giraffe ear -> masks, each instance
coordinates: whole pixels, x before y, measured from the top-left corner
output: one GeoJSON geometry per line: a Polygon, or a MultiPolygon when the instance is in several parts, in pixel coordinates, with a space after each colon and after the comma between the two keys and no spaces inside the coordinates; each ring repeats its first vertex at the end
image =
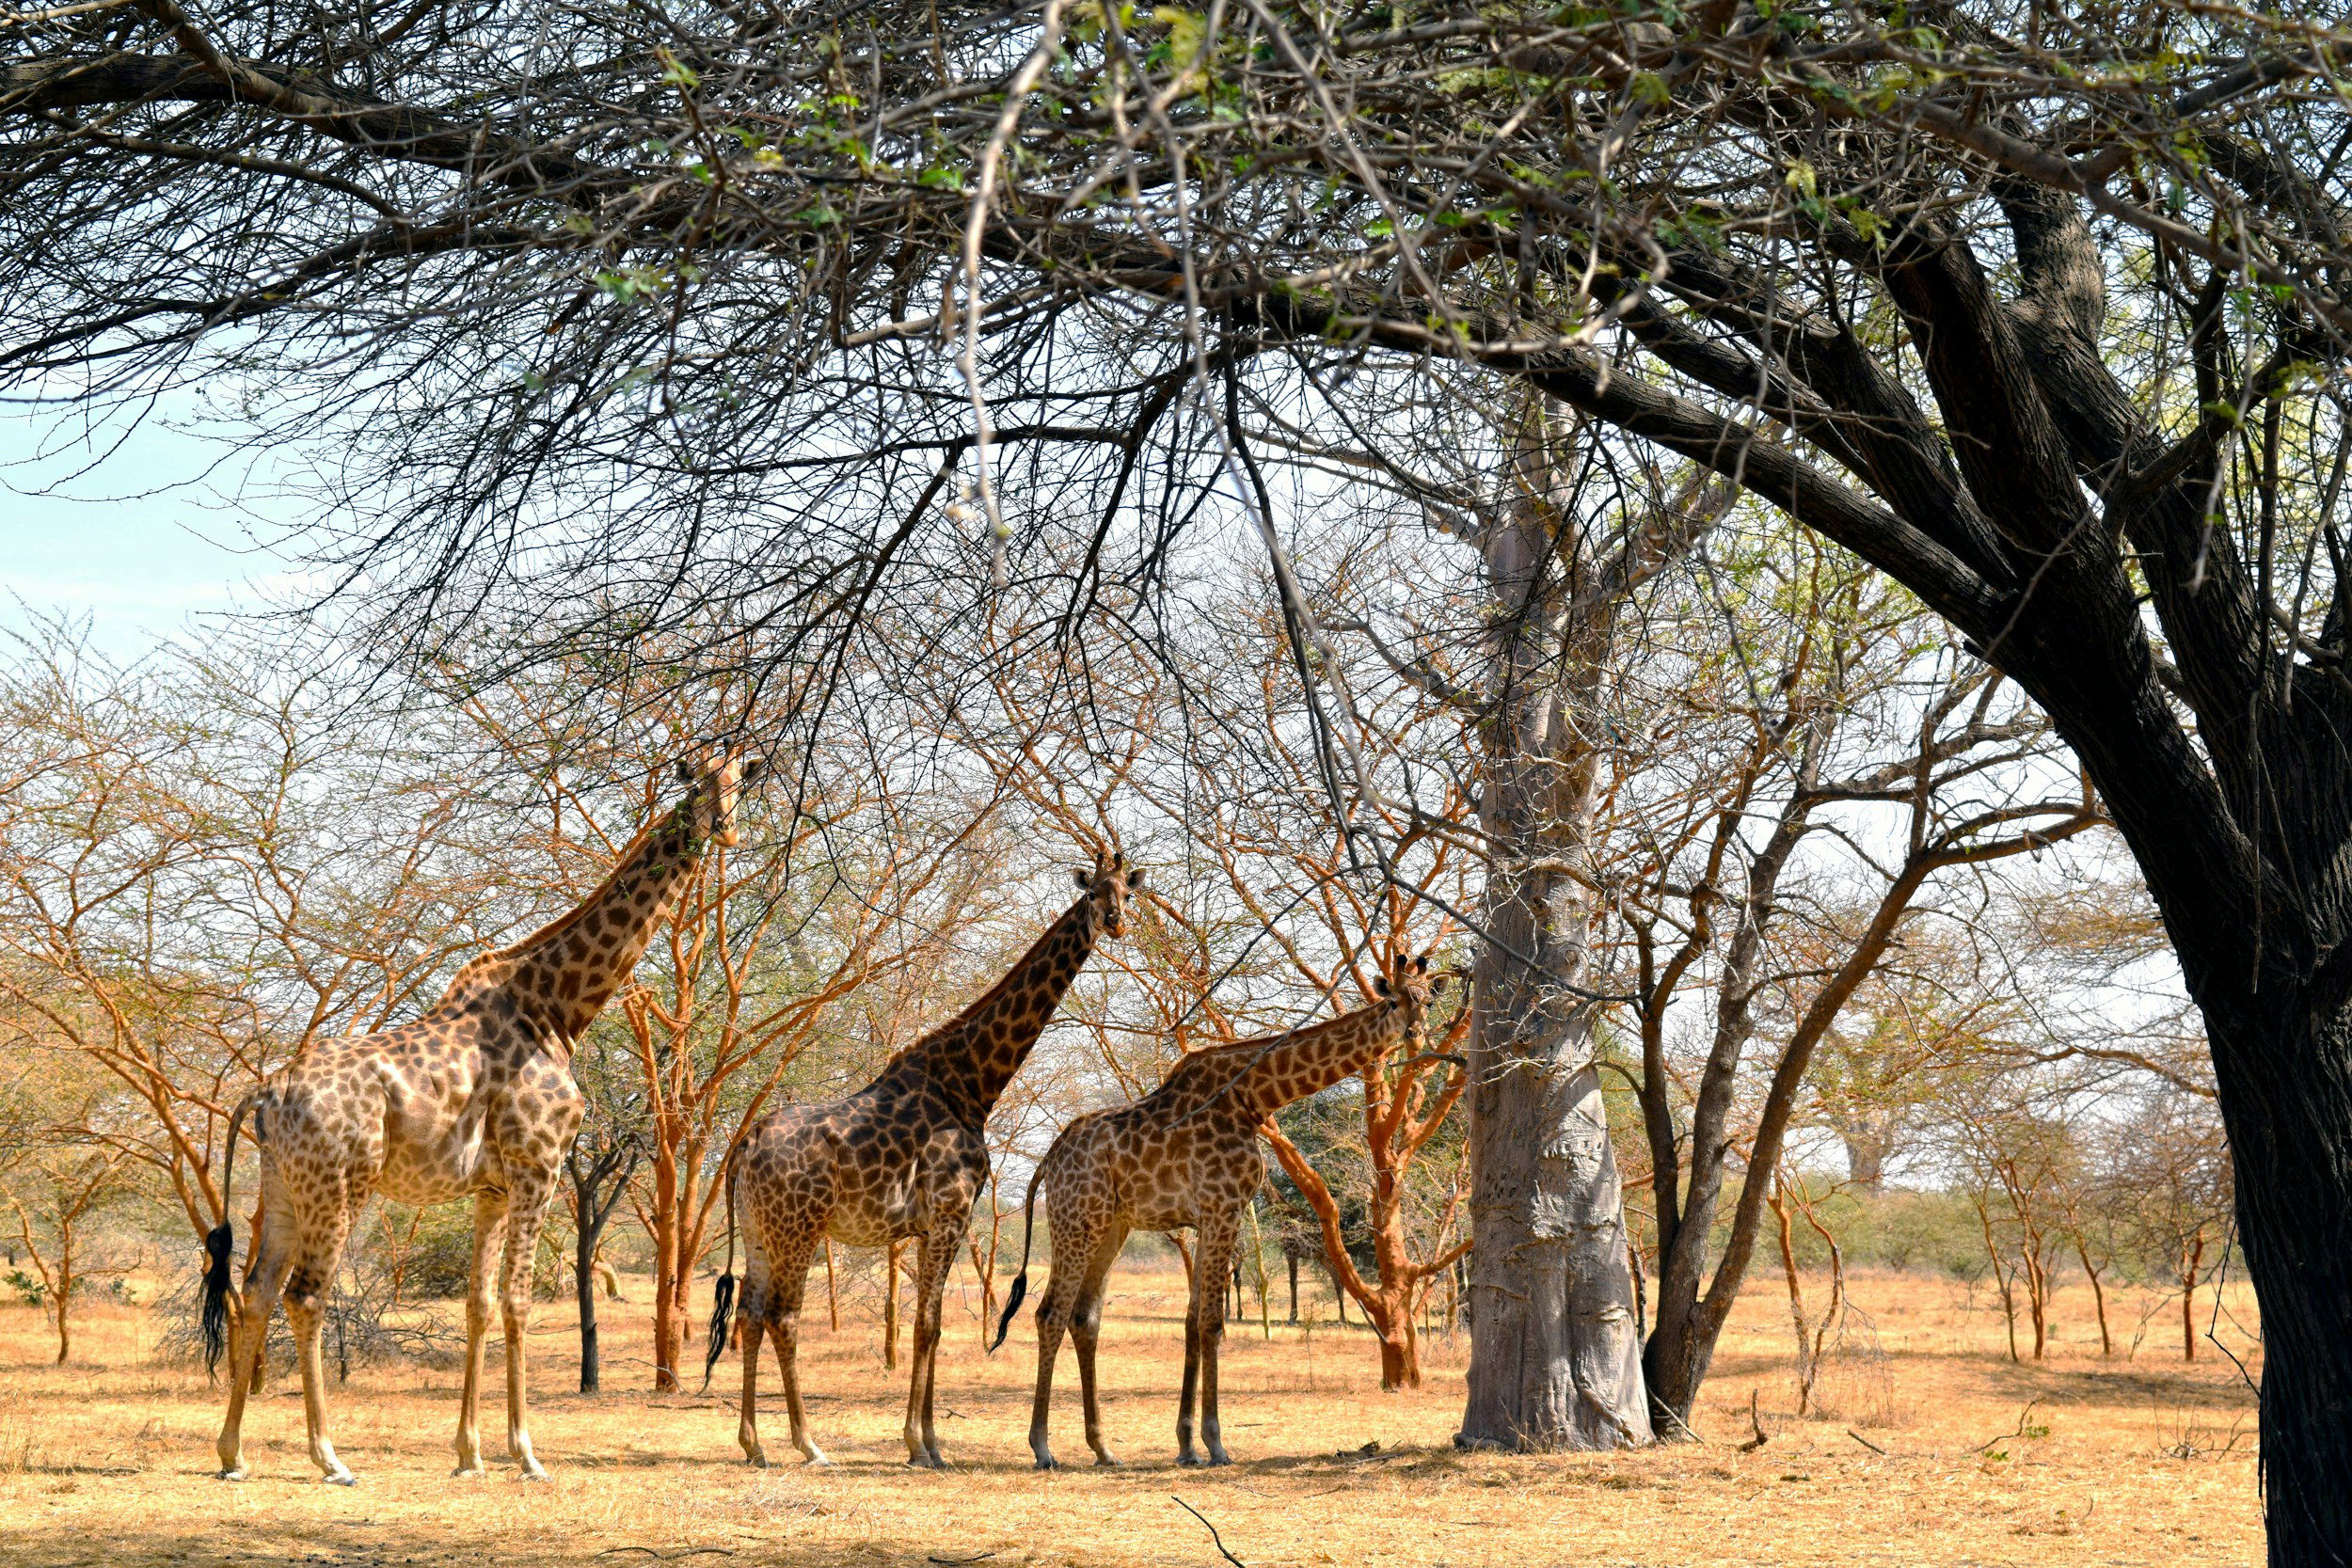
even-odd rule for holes
{"type": "Polygon", "coordinates": [[[760,756],[754,756],[746,761],[739,775],[739,782],[747,785],[761,777],[767,771],[767,760],[760,756]]]}
{"type": "Polygon", "coordinates": [[[1375,994],[1384,1000],[1392,998],[1394,993],[1388,979],[1383,976],[1375,978],[1375,994]]]}
{"type": "Polygon", "coordinates": [[[684,784],[691,784],[694,779],[694,769],[689,759],[680,757],[673,764],[677,782],[684,784]]]}
{"type": "Polygon", "coordinates": [[[1144,882],[1144,870],[1140,867],[1136,867],[1128,872],[1126,879],[1127,889],[1131,892],[1140,890],[1144,882]]]}
{"type": "Polygon", "coordinates": [[[1091,879],[1087,872],[1082,869],[1073,869],[1073,879],[1077,887],[1082,890],[1089,890],[1091,886],[1091,879]]]}
{"type": "Polygon", "coordinates": [[[1426,953],[1412,960],[1415,972],[1419,974],[1426,974],[1429,969],[1430,958],[1426,953]]]}

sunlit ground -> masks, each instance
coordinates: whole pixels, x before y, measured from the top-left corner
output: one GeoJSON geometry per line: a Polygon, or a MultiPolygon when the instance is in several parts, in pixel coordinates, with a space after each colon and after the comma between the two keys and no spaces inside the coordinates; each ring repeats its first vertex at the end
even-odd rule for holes
{"type": "MultiPolygon", "coordinates": [[[[2252,1392],[2213,1347],[2184,1367],[2177,1308],[2153,1317],[2136,1358],[2101,1361],[2087,1289],[2060,1295],[2058,1339],[2044,1364],[2010,1365],[1990,1296],[1938,1278],[1863,1277],[1854,1293],[1877,1329],[1825,1379],[1828,1413],[1796,1418],[1785,1291],[1767,1276],[1742,1301],[1696,1421],[1705,1441],[1625,1454],[1504,1457],[1454,1451],[1466,1341],[1429,1340],[1422,1390],[1382,1394],[1370,1337],[1329,1320],[1299,1328],[1236,1323],[1227,1335],[1225,1433],[1237,1464],[1217,1473],[1176,1468],[1171,1423],[1181,1359],[1179,1274],[1134,1269],[1114,1279],[1103,1352],[1110,1437],[1128,1467],[1035,1473],[1025,1442],[1033,1352],[1025,1323],[994,1358],[978,1352],[977,1294],[951,1288],[941,1398],[945,1475],[909,1470],[898,1434],[903,1373],[885,1372],[866,1307],[827,1333],[820,1298],[803,1357],[814,1421],[837,1467],[811,1472],[790,1456],[779,1405],[766,1405],[768,1449],[791,1461],[763,1473],[742,1465],[734,1444],[732,1357],[707,1394],[650,1395],[644,1307],[605,1305],[606,1394],[579,1397],[570,1305],[543,1305],[533,1329],[534,1438],[553,1481],[450,1479],[455,1373],[360,1367],[334,1393],[334,1440],[361,1481],[353,1490],[318,1485],[305,1456],[297,1387],[276,1377],[247,1418],[248,1482],[212,1479],[219,1401],[199,1373],[154,1363],[152,1320],[110,1302],[84,1309],[74,1363],[60,1369],[38,1311],[0,1307],[0,1560],[24,1565],[412,1564],[651,1563],[1203,1564],[1223,1563],[1189,1502],[1248,1568],[1284,1564],[2175,1563],[2259,1561],[2252,1392]],[[1771,1441],[1743,1454],[1753,1389],[1771,1441]]],[[[1084,1460],[1073,1371],[1065,1350],[1055,1433],[1064,1461],[1084,1460]]],[[[2127,1343],[2152,1301],[2126,1291],[2110,1315],[2127,1343]]],[[[485,1407],[485,1449],[502,1449],[502,1413],[485,1407]]]]}

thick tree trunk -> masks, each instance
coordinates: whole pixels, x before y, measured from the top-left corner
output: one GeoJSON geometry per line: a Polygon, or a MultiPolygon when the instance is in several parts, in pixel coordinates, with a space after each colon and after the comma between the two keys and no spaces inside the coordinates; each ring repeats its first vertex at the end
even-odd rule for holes
{"type": "Polygon", "coordinates": [[[1590,912],[1581,885],[1558,867],[1575,863],[1589,843],[1596,762],[1591,741],[1597,682],[1610,646],[1617,598],[1587,615],[1570,614],[1565,639],[1549,619],[1564,612],[1590,569],[1558,530],[1560,488],[1541,409],[1531,404],[1514,476],[1519,493],[1486,528],[1482,545],[1493,619],[1490,714],[1483,721],[1481,822],[1495,846],[1481,906],[1486,939],[1476,965],[1469,1050],[1471,1350],[1459,1446],[1518,1449],[1611,1449],[1649,1442],[1652,1434],[1633,1301],[1620,1180],[1593,1053],[1594,1005],[1586,994],[1590,912]]]}
{"type": "Polygon", "coordinates": [[[1619,1448],[1647,1442],[1652,1436],[1632,1306],[1619,1176],[1607,1127],[1597,1070],[1590,1062],[1590,1014],[1505,973],[1511,963],[1490,953],[1482,963],[1478,990],[1482,1016],[1471,1053],[1471,1354],[1460,1445],[1524,1449],[1619,1448]]]}
{"type": "Polygon", "coordinates": [[[2238,1232],[2261,1307],[2265,1362],[2261,1385],[2261,1430],[2271,1563],[2279,1568],[2352,1561],[2352,1005],[2317,995],[2318,984],[2291,989],[2265,976],[2261,1013],[2209,1005],[2204,1008],[2235,1165],[2238,1232]]]}

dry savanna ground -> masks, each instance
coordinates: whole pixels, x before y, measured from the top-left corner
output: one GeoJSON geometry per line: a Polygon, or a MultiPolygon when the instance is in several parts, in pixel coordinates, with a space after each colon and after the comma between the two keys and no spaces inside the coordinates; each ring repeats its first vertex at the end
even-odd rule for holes
{"type": "MultiPolygon", "coordinates": [[[[1114,1282],[1104,1345],[1109,1437],[1128,1466],[1035,1473],[1024,1443],[1033,1346],[1025,1325],[993,1359],[979,1354],[977,1296],[952,1293],[940,1399],[946,1474],[909,1470],[898,1436],[901,1374],[884,1371],[871,1321],[856,1312],[828,1334],[820,1304],[803,1354],[814,1420],[836,1467],[747,1469],[735,1449],[731,1356],[709,1394],[649,1396],[644,1307],[606,1306],[607,1393],[578,1396],[569,1303],[543,1305],[533,1330],[534,1437],[552,1481],[449,1479],[457,1378],[449,1372],[359,1367],[335,1394],[334,1438],[361,1481],[352,1490],[318,1485],[304,1455],[298,1391],[276,1376],[247,1422],[251,1481],[227,1484],[211,1477],[219,1403],[200,1374],[155,1362],[151,1317],[110,1302],[86,1307],[74,1363],[59,1369],[35,1309],[0,1307],[0,1560],[27,1568],[151,1568],[255,1563],[398,1568],[413,1564],[1192,1564],[1221,1568],[1200,1511],[1247,1568],[1294,1564],[2066,1564],[2251,1563],[2261,1559],[2250,1390],[2218,1353],[2182,1365],[2177,1308],[2154,1317],[2135,1359],[2100,1359],[2087,1289],[2061,1293],[2058,1340],[2043,1364],[2010,1365],[1987,1292],[1931,1277],[1862,1277],[1854,1297],[1875,1326],[1825,1379],[1829,1415],[1795,1417],[1785,1292],[1767,1278],[1743,1299],[1701,1406],[1701,1443],[1622,1454],[1509,1457],[1453,1450],[1466,1343],[1430,1342],[1424,1388],[1384,1395],[1365,1331],[1324,1320],[1309,1327],[1234,1325],[1227,1339],[1225,1428],[1237,1463],[1215,1473],[1173,1465],[1181,1275],[1132,1264],[1114,1282]],[[1770,1441],[1745,1453],[1752,1390],[1770,1441]]],[[[1055,1428],[1064,1460],[1084,1457],[1067,1351],[1055,1428]]],[[[2151,1299],[2126,1296],[2112,1314],[2127,1342],[2151,1299]]],[[[789,1453],[778,1410],[770,1405],[769,1451],[789,1453]]],[[[502,1418],[485,1407],[485,1448],[499,1449],[502,1418]]]]}

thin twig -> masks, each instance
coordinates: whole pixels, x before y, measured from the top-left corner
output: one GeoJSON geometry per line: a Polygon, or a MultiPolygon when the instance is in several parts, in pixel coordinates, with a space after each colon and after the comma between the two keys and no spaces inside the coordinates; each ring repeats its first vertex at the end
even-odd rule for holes
{"type": "Polygon", "coordinates": [[[1208,1518],[1180,1497],[1171,1494],[1172,1499],[1201,1523],[1208,1531],[1217,1551],[1232,1568],[1248,1568],[1244,1561],[1225,1547],[1217,1528],[1208,1518]]]}
{"type": "Polygon", "coordinates": [[[1888,1455],[1890,1451],[1849,1427],[1846,1434],[1869,1450],[1883,1456],[1888,1455]]]}
{"type": "Polygon", "coordinates": [[[1745,1453],[1753,1451],[1766,1445],[1770,1438],[1761,1424],[1758,1409],[1758,1390],[1752,1389],[1750,1406],[1751,1422],[1754,1434],[1752,1439],[1740,1445],[1739,1451],[1745,1453]]]}
{"type": "Polygon", "coordinates": [[[689,1547],[666,1553],[648,1546],[631,1544],[604,1549],[595,1555],[600,1557],[632,1553],[641,1553],[658,1560],[668,1560],[702,1555],[738,1556],[736,1549],[712,1546],[689,1547]]]}

